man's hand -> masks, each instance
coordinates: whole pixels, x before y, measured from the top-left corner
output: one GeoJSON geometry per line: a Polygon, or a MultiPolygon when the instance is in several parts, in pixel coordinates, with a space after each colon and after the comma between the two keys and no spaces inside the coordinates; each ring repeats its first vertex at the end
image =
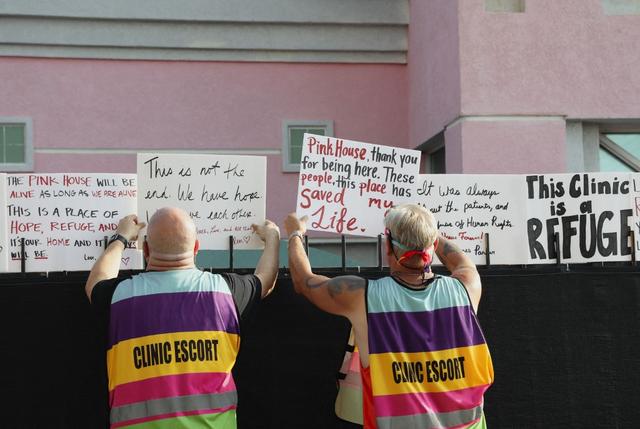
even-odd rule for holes
{"type": "MultiPolygon", "coordinates": [[[[322,310],[333,314],[345,316],[354,323],[358,315],[364,315],[364,292],[367,280],[354,276],[341,276],[333,279],[313,273],[308,257],[303,246],[302,240],[290,240],[288,246],[289,268],[295,291],[303,295],[311,302],[322,310]]],[[[299,219],[295,213],[290,213],[284,220],[285,229],[288,236],[297,231],[304,235],[306,230],[307,215],[299,219]]]]}
{"type": "Polygon", "coordinates": [[[121,235],[131,242],[137,240],[140,230],[144,228],[147,225],[143,222],[139,222],[138,218],[134,213],[125,217],[120,220],[117,228],[116,233],[121,235]]]}
{"type": "Polygon", "coordinates": [[[269,220],[265,220],[265,222],[261,225],[256,224],[252,224],[252,228],[255,233],[265,242],[270,238],[275,238],[275,240],[280,240],[280,232],[279,228],[276,224],[269,220]]]}
{"type": "Polygon", "coordinates": [[[259,260],[254,273],[260,280],[262,287],[262,298],[266,297],[273,289],[277,278],[279,263],[280,229],[276,224],[266,219],[262,225],[254,224],[252,226],[253,231],[265,242],[265,248],[259,260]]]}
{"type": "Polygon", "coordinates": [[[285,218],[284,222],[285,230],[288,237],[295,231],[300,231],[303,236],[306,232],[306,223],[308,219],[306,215],[301,218],[297,217],[296,213],[291,213],[285,218]]]}
{"type": "MultiPolygon", "coordinates": [[[[89,299],[91,299],[92,290],[99,281],[114,278],[118,276],[122,254],[125,248],[117,241],[108,246],[108,247],[98,259],[92,268],[85,285],[85,290],[89,299]]],[[[129,241],[133,241],[137,239],[139,231],[145,227],[145,222],[138,222],[138,218],[134,213],[121,219],[115,232],[121,235],[129,241]]]]}

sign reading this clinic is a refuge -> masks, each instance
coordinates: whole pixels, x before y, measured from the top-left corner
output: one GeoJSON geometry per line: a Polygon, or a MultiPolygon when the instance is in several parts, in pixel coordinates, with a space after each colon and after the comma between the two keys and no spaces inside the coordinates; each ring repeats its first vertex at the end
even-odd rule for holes
{"type": "Polygon", "coordinates": [[[384,232],[383,219],[385,212],[391,207],[400,203],[412,201],[415,196],[415,185],[420,163],[420,151],[365,143],[317,135],[305,134],[302,149],[296,211],[298,216],[308,215],[309,219],[307,223],[308,229],[360,236],[375,236],[384,232]]]}
{"type": "MultiPolygon", "coordinates": [[[[49,174],[14,174],[6,176],[7,188],[7,215],[9,246],[9,272],[20,272],[23,255],[25,259],[25,270],[29,272],[90,270],[105,248],[105,238],[114,234],[120,218],[136,212],[137,187],[135,174],[64,173],[49,174]],[[24,256],[21,246],[24,237],[24,256]]],[[[122,256],[121,269],[142,269],[142,254],[135,247],[136,243],[131,243],[122,256]]]]}
{"type": "Polygon", "coordinates": [[[558,233],[560,260],[565,263],[577,263],[609,261],[627,261],[631,259],[632,246],[629,239],[629,232],[633,224],[633,212],[631,204],[633,185],[630,173],[578,173],[574,174],[550,174],[521,176],[526,185],[528,264],[555,263],[558,254],[554,246],[554,235],[558,233]]]}
{"type": "Polygon", "coordinates": [[[189,213],[196,226],[201,249],[230,249],[229,239],[232,235],[235,249],[255,249],[263,247],[263,243],[252,230],[251,224],[264,222],[266,209],[266,158],[258,156],[241,156],[139,153],[137,159],[137,168],[139,184],[139,214],[146,222],[158,208],[170,206],[180,207],[189,213]]]}
{"type": "Polygon", "coordinates": [[[519,264],[526,260],[526,250],[523,244],[525,233],[525,208],[521,198],[524,193],[524,184],[519,175],[420,175],[416,188],[415,202],[429,209],[436,219],[439,232],[446,238],[452,241],[477,264],[486,264],[488,250],[491,264],[519,264]]]}

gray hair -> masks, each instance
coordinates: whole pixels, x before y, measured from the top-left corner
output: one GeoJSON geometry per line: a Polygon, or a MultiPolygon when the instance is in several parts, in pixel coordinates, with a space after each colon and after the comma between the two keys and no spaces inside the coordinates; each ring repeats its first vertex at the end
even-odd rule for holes
{"type": "Polygon", "coordinates": [[[435,218],[429,210],[417,204],[402,204],[390,209],[387,213],[384,219],[384,225],[390,232],[394,241],[398,242],[410,249],[423,250],[427,248],[433,244],[437,238],[438,234],[437,225],[435,218]]]}

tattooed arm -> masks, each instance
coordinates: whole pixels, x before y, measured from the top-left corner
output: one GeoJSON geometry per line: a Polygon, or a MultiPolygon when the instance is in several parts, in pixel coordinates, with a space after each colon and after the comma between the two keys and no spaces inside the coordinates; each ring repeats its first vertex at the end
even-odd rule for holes
{"type": "Polygon", "coordinates": [[[366,280],[356,276],[342,276],[330,278],[313,273],[300,236],[290,236],[294,231],[298,231],[302,234],[306,233],[305,218],[299,220],[293,212],[285,220],[285,230],[290,237],[288,245],[289,267],[295,290],[304,296],[315,305],[324,311],[349,318],[353,322],[364,306],[364,296],[366,280]]]}
{"type": "Polygon", "coordinates": [[[436,250],[436,254],[440,260],[451,273],[451,276],[461,281],[467,290],[469,294],[473,308],[477,312],[481,296],[481,280],[475,265],[468,256],[467,256],[453,243],[441,235],[438,237],[439,244],[436,250]]]}

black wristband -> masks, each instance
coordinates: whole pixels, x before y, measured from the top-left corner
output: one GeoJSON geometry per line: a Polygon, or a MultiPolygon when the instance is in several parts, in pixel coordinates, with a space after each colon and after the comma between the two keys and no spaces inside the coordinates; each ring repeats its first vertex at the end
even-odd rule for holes
{"type": "Polygon", "coordinates": [[[109,240],[108,245],[112,244],[115,241],[119,241],[123,243],[125,249],[126,248],[127,248],[129,242],[125,237],[120,234],[119,234],[115,233],[117,234],[112,235],[110,239],[109,240]]]}

